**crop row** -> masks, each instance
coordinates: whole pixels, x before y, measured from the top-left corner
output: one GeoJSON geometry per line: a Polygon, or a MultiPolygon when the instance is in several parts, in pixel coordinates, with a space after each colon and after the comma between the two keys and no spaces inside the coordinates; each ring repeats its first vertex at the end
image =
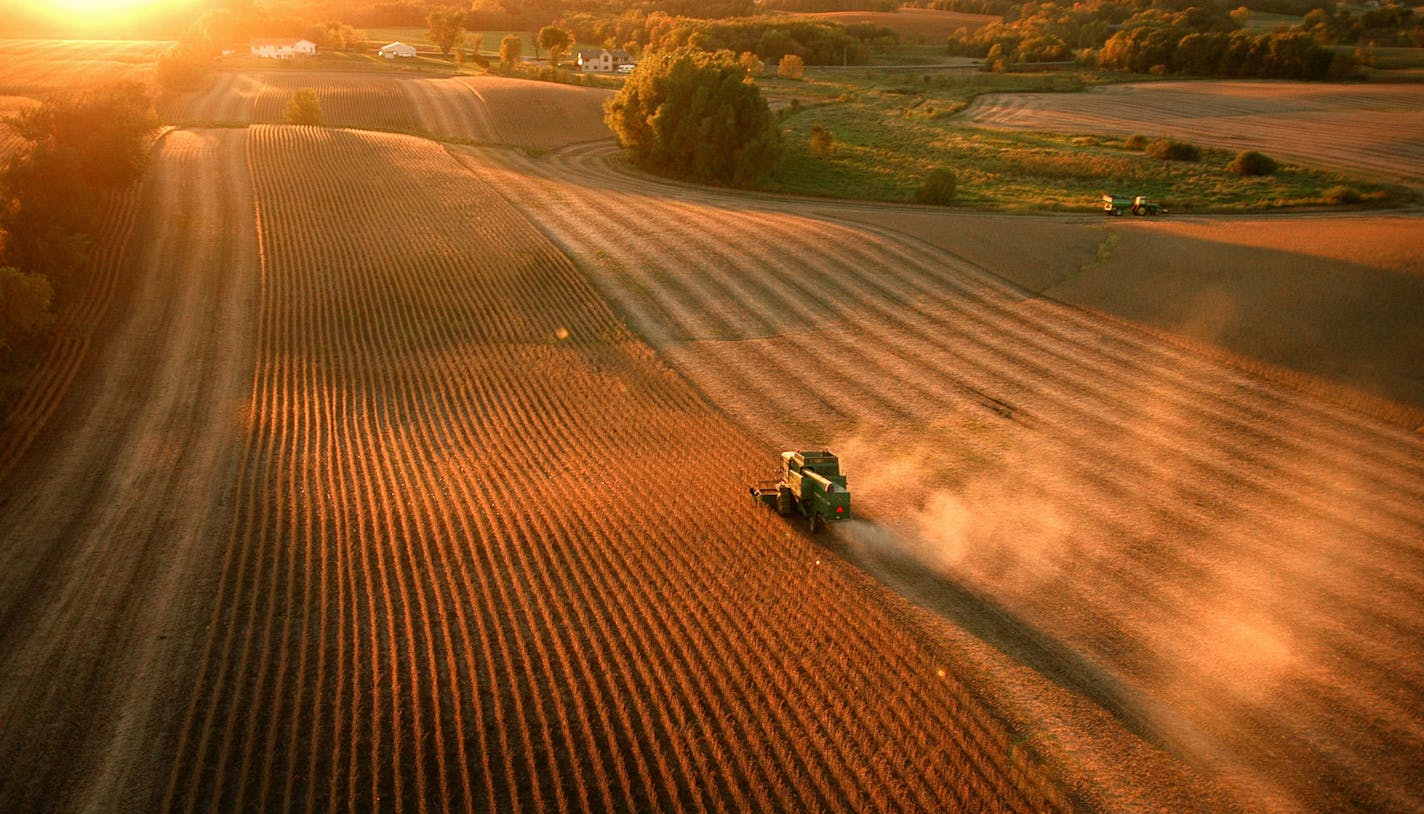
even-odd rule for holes
{"type": "Polygon", "coordinates": [[[432,144],[402,137],[281,127],[250,130],[249,157],[257,192],[265,278],[252,435],[242,471],[236,520],[202,677],[191,700],[165,804],[171,810],[250,807],[526,810],[939,808],[1037,811],[1064,801],[1004,730],[892,620],[866,601],[858,579],[817,562],[814,551],[745,499],[742,485],[764,467],[766,452],[733,429],[629,334],[570,264],[487,186],[432,144]]]}
{"type": "Polygon", "coordinates": [[[938,250],[890,232],[807,218],[790,206],[750,210],[720,199],[671,200],[654,185],[611,174],[596,148],[543,160],[501,155],[513,174],[544,177],[512,197],[589,271],[601,291],[698,386],[763,435],[791,444],[808,436],[836,444],[853,471],[867,474],[857,502],[903,531],[920,556],[1013,607],[1164,710],[1153,724],[1181,737],[1176,748],[1205,761],[1190,739],[1197,736],[1302,798],[1398,805],[1419,801],[1397,778],[1415,768],[1418,727],[1383,723],[1408,719],[1408,700],[1424,697],[1417,639],[1424,617],[1413,598],[1424,586],[1413,567],[1424,535],[1424,474],[1417,437],[1252,378],[1109,320],[1032,298],[938,250]],[[1385,743],[1388,756],[1369,766],[1351,751],[1361,742],[1385,743]],[[1329,655],[1328,667],[1295,651],[1303,642],[1329,655]],[[1230,714],[1207,698],[1231,699],[1230,714]]]}

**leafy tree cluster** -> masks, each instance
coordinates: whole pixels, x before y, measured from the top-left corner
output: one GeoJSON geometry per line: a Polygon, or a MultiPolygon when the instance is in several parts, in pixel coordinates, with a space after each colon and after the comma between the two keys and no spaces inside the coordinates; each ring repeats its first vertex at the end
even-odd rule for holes
{"type": "Polygon", "coordinates": [[[893,0],[763,0],[760,8],[797,13],[808,13],[850,11],[868,11],[887,12],[896,10],[901,5],[893,0]]]}
{"type": "Polygon", "coordinates": [[[1009,14],[1015,5],[1014,0],[909,0],[903,6],[964,13],[1002,15],[1009,14]]]}
{"type": "Polygon", "coordinates": [[[751,52],[768,63],[778,62],[788,54],[797,56],[807,65],[868,64],[874,44],[898,41],[897,36],[889,29],[872,25],[845,26],[837,23],[807,20],[788,20],[755,18],[720,21],[693,20],[685,18],[649,18],[649,45],[650,50],[667,51],[686,46],[693,46],[710,51],[728,50],[734,53],[751,52]]]}
{"type": "Polygon", "coordinates": [[[1316,80],[1345,77],[1354,70],[1353,59],[1344,54],[1335,54],[1322,47],[1309,35],[1301,32],[1255,33],[1247,31],[1192,33],[1181,35],[1171,28],[1139,28],[1117,33],[1105,43],[1099,55],[1099,64],[1104,67],[1159,74],[1316,80]]]}
{"type": "Polygon", "coordinates": [[[1087,0],[1070,4],[1059,0],[1028,2],[1015,7],[1002,23],[992,24],[972,33],[960,32],[949,38],[946,46],[951,54],[984,57],[988,70],[1003,70],[1017,63],[1079,59],[1094,61],[1102,67],[1144,73],[1210,76],[1317,79],[1344,77],[1354,69],[1352,59],[1327,52],[1314,38],[1300,31],[1254,32],[1242,28],[1250,13],[1242,7],[1230,10],[1222,0],[1201,0],[1201,5],[1185,5],[1189,0],[1157,0],[1126,3],[1109,0],[1087,0]]]}
{"type": "Polygon", "coordinates": [[[1324,9],[1315,9],[1305,15],[1298,29],[1308,33],[1322,44],[1364,45],[1368,44],[1411,47],[1424,47],[1424,18],[1408,7],[1391,3],[1356,14],[1344,9],[1337,9],[1333,13],[1324,9]]]}
{"type": "Polygon", "coordinates": [[[605,104],[605,121],[638,164],[650,170],[681,178],[723,185],[751,186],[766,175],[773,167],[781,152],[781,138],[775,119],[762,95],[731,51],[710,52],[694,47],[648,55],[616,95],[605,104]]]}
{"type": "Polygon", "coordinates": [[[27,143],[0,171],[0,309],[0,381],[7,380],[34,349],[51,318],[50,306],[53,296],[76,283],[98,223],[96,192],[130,185],[140,177],[148,163],[148,138],[158,122],[146,86],[136,82],[122,82],[50,98],[3,121],[27,143]]]}

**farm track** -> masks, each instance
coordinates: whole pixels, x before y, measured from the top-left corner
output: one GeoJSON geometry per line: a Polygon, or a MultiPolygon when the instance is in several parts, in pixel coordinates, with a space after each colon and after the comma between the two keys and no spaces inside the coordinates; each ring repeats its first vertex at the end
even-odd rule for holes
{"type": "Polygon", "coordinates": [[[1046,810],[1067,805],[1009,732],[864,593],[869,587],[853,571],[818,565],[816,550],[744,498],[765,451],[734,430],[622,326],[572,266],[482,180],[432,144],[406,137],[287,127],[255,127],[247,143],[261,234],[264,282],[249,436],[236,484],[235,517],[195,689],[187,703],[162,808],[185,811],[251,808],[439,810],[912,809],[1046,810]]]}
{"type": "Polygon", "coordinates": [[[1279,158],[1286,157],[1343,169],[1363,170],[1386,180],[1424,184],[1424,141],[1417,135],[1424,131],[1424,89],[1412,84],[1345,85],[1250,81],[1199,81],[1119,85],[1079,94],[989,94],[977,98],[958,118],[982,126],[1075,133],[1170,135],[1230,149],[1257,149],[1279,158]]]}
{"type": "Polygon", "coordinates": [[[588,146],[541,159],[457,148],[474,169],[493,159],[508,169],[492,180],[574,258],[621,313],[707,395],[777,446],[830,442],[846,457],[861,506],[902,533],[902,546],[1071,645],[1148,709],[1156,738],[1236,786],[1243,805],[1293,810],[1326,807],[1408,811],[1424,804],[1407,779],[1423,772],[1424,727],[1413,712],[1424,698],[1419,566],[1424,563],[1424,444],[1417,436],[1240,373],[1118,323],[1042,300],[893,231],[804,217],[795,203],[753,203],[622,176],[606,168],[605,149],[588,146]]]}

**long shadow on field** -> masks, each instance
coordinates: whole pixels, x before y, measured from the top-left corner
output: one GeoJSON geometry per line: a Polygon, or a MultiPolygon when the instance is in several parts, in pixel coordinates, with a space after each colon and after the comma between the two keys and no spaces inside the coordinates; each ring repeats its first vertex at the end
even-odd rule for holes
{"type": "Polygon", "coordinates": [[[922,563],[907,552],[891,531],[864,520],[855,520],[846,525],[842,534],[823,538],[825,546],[911,602],[953,624],[1033,670],[1064,689],[1091,700],[1120,720],[1129,730],[1150,743],[1164,745],[1158,733],[1161,711],[1151,714],[1138,696],[1071,648],[1039,630],[1002,605],[922,563]]]}

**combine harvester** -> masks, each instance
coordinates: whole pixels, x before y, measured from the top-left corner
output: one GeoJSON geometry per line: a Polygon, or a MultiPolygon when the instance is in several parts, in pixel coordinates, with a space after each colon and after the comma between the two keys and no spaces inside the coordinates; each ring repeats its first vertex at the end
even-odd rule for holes
{"type": "Polygon", "coordinates": [[[1154,216],[1167,212],[1156,203],[1148,201],[1146,196],[1137,196],[1133,197],[1116,195],[1103,194],[1100,199],[1104,211],[1115,216],[1122,216],[1126,210],[1137,216],[1147,215],[1154,216]]]}
{"type": "Polygon", "coordinates": [[[823,525],[851,518],[850,495],[845,476],[840,473],[837,457],[828,450],[814,451],[789,451],[781,453],[782,465],[780,481],[764,481],[750,488],[753,498],[775,509],[782,516],[800,515],[807,518],[810,530],[814,535],[823,525]]]}

